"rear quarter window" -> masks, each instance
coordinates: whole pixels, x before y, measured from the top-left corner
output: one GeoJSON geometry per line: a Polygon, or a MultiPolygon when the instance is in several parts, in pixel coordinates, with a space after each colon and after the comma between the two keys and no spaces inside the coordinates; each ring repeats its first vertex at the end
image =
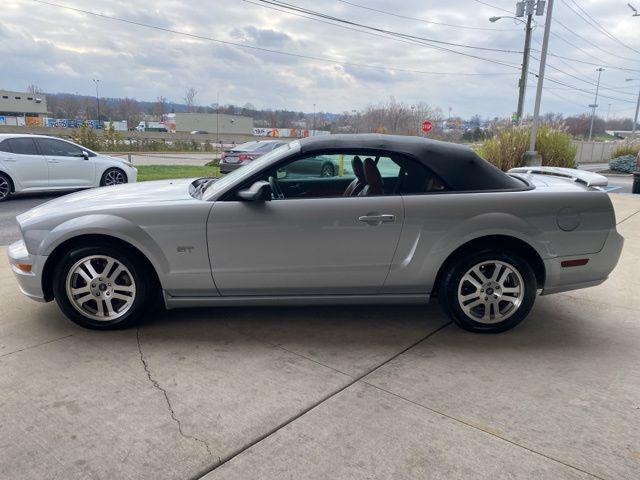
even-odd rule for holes
{"type": "Polygon", "coordinates": [[[14,154],[29,155],[39,155],[35,142],[32,138],[12,138],[4,141],[9,142],[9,144],[11,149],[14,154]]]}

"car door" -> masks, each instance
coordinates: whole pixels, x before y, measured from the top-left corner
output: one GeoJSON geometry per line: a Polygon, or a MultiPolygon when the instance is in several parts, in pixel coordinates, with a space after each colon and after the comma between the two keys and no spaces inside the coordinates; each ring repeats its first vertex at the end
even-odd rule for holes
{"type": "Polygon", "coordinates": [[[42,155],[41,156],[32,137],[16,137],[7,139],[2,142],[2,148],[0,152],[0,159],[16,183],[16,187],[20,189],[35,189],[48,187],[48,169],[46,160],[42,155]]]}
{"type": "MultiPolygon", "coordinates": [[[[400,235],[404,218],[404,211],[401,197],[394,195],[364,197],[323,196],[314,194],[255,202],[238,201],[235,196],[214,203],[208,222],[208,240],[213,276],[221,295],[273,295],[372,294],[380,291],[385,282],[400,235]]],[[[349,179],[334,177],[336,181],[344,182],[349,179]]]]}
{"type": "Polygon", "coordinates": [[[89,187],[95,185],[95,163],[89,158],[84,157],[82,148],[69,142],[63,140],[51,138],[36,138],[36,142],[47,161],[49,169],[49,187],[71,188],[78,187],[89,187]]]}

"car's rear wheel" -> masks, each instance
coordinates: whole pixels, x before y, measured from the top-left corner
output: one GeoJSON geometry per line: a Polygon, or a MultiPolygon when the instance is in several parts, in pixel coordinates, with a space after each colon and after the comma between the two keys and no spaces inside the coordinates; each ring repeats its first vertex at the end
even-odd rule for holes
{"type": "Polygon", "coordinates": [[[0,172],[0,202],[8,199],[12,191],[12,184],[11,179],[6,175],[0,172]]]}
{"type": "Polygon", "coordinates": [[[98,329],[110,329],[123,328],[134,325],[152,305],[157,286],[150,278],[154,278],[145,263],[131,253],[104,246],[98,247],[85,247],[72,249],[62,257],[57,266],[53,281],[54,296],[61,309],[72,321],[85,328],[98,329]]]}
{"type": "Polygon", "coordinates": [[[108,186],[122,184],[127,183],[127,177],[125,173],[121,170],[117,168],[108,168],[103,174],[101,179],[100,186],[108,186]]]}
{"type": "Polygon", "coordinates": [[[444,311],[461,327],[472,332],[498,333],[513,328],[527,316],[534,304],[537,288],[535,273],[527,261],[515,253],[493,250],[487,250],[480,252],[473,252],[456,259],[444,276],[439,288],[439,298],[444,311]]]}
{"type": "Polygon", "coordinates": [[[322,167],[321,169],[320,176],[323,177],[331,177],[335,176],[335,168],[333,164],[329,163],[325,163],[322,167]]]}

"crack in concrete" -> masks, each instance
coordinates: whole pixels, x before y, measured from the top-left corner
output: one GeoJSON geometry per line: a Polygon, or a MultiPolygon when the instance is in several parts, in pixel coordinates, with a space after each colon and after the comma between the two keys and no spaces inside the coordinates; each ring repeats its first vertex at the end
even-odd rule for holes
{"type": "MultiPolygon", "coordinates": [[[[196,441],[205,447],[209,455],[210,456],[214,456],[207,442],[195,436],[187,434],[184,432],[181,420],[176,415],[171,403],[166,389],[165,389],[154,379],[148,364],[143,353],[140,340],[140,328],[137,328],[136,333],[137,346],[139,351],[140,359],[147,377],[154,387],[162,393],[168,408],[172,420],[176,423],[179,432],[182,437],[196,441]]],[[[218,457],[218,458],[220,462],[220,457],[218,457]]]]}
{"type": "Polygon", "coordinates": [[[640,213],[640,210],[637,211],[629,215],[623,219],[619,221],[616,225],[617,226],[621,224],[634,216],[639,213],[640,213]]]}

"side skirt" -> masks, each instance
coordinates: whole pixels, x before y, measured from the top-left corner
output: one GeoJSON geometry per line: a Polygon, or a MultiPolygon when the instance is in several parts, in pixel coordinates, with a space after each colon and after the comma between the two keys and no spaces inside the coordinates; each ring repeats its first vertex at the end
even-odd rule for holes
{"type": "Polygon", "coordinates": [[[427,304],[429,300],[429,294],[387,294],[365,295],[306,295],[284,296],[241,296],[219,297],[175,297],[163,292],[166,308],[171,309],[189,307],[232,306],[270,306],[281,305],[300,306],[323,305],[356,305],[360,304],[367,305],[394,304],[427,304]]]}

